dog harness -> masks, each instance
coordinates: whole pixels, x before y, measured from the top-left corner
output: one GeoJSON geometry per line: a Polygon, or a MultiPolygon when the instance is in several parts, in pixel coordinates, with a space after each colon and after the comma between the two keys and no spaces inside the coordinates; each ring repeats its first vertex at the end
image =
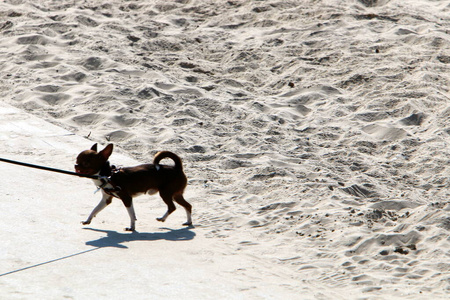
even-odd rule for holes
{"type": "Polygon", "coordinates": [[[122,168],[116,168],[114,165],[110,167],[109,163],[108,161],[104,168],[100,171],[100,178],[99,180],[103,183],[97,188],[96,192],[100,190],[101,189],[108,195],[116,198],[120,198],[118,194],[121,190],[121,187],[114,183],[112,179],[113,175],[117,174],[121,169],[122,168]],[[105,173],[109,173],[110,174],[105,174],[105,173]]]}
{"type": "Polygon", "coordinates": [[[111,196],[116,198],[120,198],[118,194],[121,190],[120,186],[114,185],[110,177],[104,177],[100,179],[102,182],[102,183],[98,188],[96,191],[96,192],[100,190],[101,189],[107,194],[111,196]]]}

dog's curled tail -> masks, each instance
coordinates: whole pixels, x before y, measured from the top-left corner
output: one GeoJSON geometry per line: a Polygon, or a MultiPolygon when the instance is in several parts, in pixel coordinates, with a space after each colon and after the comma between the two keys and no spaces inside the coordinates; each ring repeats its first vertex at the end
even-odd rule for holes
{"type": "Polygon", "coordinates": [[[159,166],[159,162],[163,159],[168,158],[172,159],[175,163],[175,168],[181,170],[183,169],[181,158],[175,154],[169,151],[161,151],[156,154],[153,160],[153,164],[156,166],[159,166]]]}

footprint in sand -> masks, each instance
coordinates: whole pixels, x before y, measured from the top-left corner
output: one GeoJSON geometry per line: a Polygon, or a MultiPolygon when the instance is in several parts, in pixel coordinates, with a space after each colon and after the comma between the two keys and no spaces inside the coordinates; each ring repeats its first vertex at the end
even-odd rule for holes
{"type": "Polygon", "coordinates": [[[52,106],[61,104],[65,102],[69,99],[71,98],[71,96],[67,94],[61,93],[57,93],[53,94],[43,95],[41,99],[45,101],[47,104],[52,105],[52,106]]]}
{"type": "Polygon", "coordinates": [[[26,36],[20,37],[17,39],[17,43],[23,45],[45,45],[51,42],[50,41],[48,38],[47,38],[41,35],[32,35],[30,36],[26,36]]]}
{"type": "Polygon", "coordinates": [[[105,135],[106,139],[109,141],[114,142],[118,142],[122,141],[127,140],[134,136],[134,134],[124,130],[117,130],[105,135]]]}
{"type": "Polygon", "coordinates": [[[404,130],[400,128],[390,127],[381,126],[381,125],[372,124],[364,127],[362,129],[364,132],[369,134],[377,139],[382,140],[392,141],[401,139],[406,137],[408,133],[404,130]]]}
{"type": "Polygon", "coordinates": [[[103,118],[99,114],[95,113],[87,113],[89,114],[84,114],[73,117],[72,119],[76,124],[84,126],[89,125],[95,125],[100,122],[103,118]]]}
{"type": "Polygon", "coordinates": [[[101,69],[103,64],[103,60],[99,57],[91,57],[87,59],[81,64],[81,65],[87,69],[92,71],[101,69]]]}
{"type": "Polygon", "coordinates": [[[85,80],[87,76],[87,75],[81,72],[71,72],[69,73],[64,75],[60,77],[62,80],[69,81],[81,82],[85,80]]]}
{"type": "Polygon", "coordinates": [[[425,115],[422,113],[415,113],[399,121],[404,125],[409,126],[420,126],[424,120],[425,119],[425,115]]]}

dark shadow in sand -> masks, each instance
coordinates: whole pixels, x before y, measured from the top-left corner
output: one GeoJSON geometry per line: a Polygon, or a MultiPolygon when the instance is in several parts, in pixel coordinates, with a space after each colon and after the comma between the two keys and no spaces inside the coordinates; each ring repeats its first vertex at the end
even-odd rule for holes
{"type": "Polygon", "coordinates": [[[178,241],[185,241],[192,240],[196,235],[193,231],[189,230],[195,227],[192,226],[180,229],[161,228],[168,231],[162,232],[146,233],[134,231],[121,233],[116,231],[95,229],[93,228],[84,228],[85,230],[89,230],[97,232],[106,233],[106,236],[99,238],[99,239],[86,242],[86,246],[87,245],[99,248],[109,247],[124,248],[129,248],[122,244],[127,242],[142,241],[153,241],[157,240],[178,241]]]}

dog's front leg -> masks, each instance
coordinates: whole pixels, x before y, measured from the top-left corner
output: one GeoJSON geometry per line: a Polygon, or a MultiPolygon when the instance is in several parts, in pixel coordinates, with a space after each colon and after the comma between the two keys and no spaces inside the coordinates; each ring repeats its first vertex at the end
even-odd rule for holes
{"type": "Polygon", "coordinates": [[[133,203],[130,203],[132,204],[128,207],[126,207],[130,218],[130,226],[129,228],[125,228],[126,231],[135,231],[135,225],[136,217],[133,205],[133,203]]]}
{"type": "Polygon", "coordinates": [[[136,217],[133,205],[132,198],[130,195],[123,193],[118,195],[120,196],[120,198],[123,202],[126,208],[130,218],[130,227],[125,228],[125,231],[135,231],[135,225],[136,217]]]}
{"type": "Polygon", "coordinates": [[[112,196],[110,196],[102,191],[102,198],[98,205],[95,207],[89,216],[87,220],[82,222],[83,225],[87,225],[91,223],[92,219],[101,211],[108,205],[110,204],[112,200],[112,196]]]}

